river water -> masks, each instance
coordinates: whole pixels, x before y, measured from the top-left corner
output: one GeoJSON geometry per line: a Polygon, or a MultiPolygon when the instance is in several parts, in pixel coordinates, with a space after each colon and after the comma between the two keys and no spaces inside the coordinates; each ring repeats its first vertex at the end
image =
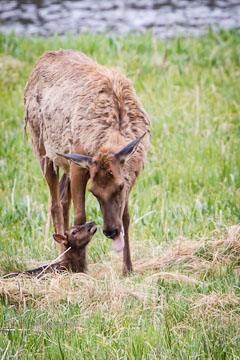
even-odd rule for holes
{"type": "Polygon", "coordinates": [[[59,0],[55,1],[45,0],[35,0],[31,1],[23,0],[0,0],[0,31],[8,33],[13,29],[18,35],[27,35],[38,34],[46,36],[56,33],[63,34],[70,31],[74,33],[85,31],[96,32],[100,32],[123,33],[152,31],[157,37],[166,38],[178,35],[187,36],[191,34],[197,36],[203,34],[207,29],[209,25],[216,31],[220,28],[240,27],[240,0],[162,0],[83,0],[73,1],[59,0]]]}

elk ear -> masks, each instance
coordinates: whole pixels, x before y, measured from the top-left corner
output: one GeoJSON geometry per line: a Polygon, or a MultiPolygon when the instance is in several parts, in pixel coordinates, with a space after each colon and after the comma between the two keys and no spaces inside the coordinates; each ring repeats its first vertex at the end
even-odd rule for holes
{"type": "Polygon", "coordinates": [[[137,147],[138,144],[145,135],[146,134],[145,132],[142,136],[131,142],[127,145],[120,151],[116,154],[115,153],[115,158],[119,160],[121,161],[119,162],[124,162],[130,158],[134,153],[136,151],[137,147]]]}
{"type": "Polygon", "coordinates": [[[63,235],[57,234],[53,234],[53,237],[55,241],[61,244],[63,244],[67,245],[67,237],[63,235]]]}
{"type": "Polygon", "coordinates": [[[57,155],[65,158],[72,161],[73,162],[78,166],[80,167],[89,169],[89,168],[91,165],[92,161],[92,157],[78,154],[64,154],[56,153],[57,155]]]}

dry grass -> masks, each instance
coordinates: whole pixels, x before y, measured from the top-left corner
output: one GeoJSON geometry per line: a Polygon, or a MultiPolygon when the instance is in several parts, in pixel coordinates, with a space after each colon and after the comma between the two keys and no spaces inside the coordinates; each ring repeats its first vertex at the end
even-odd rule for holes
{"type": "MultiPolygon", "coordinates": [[[[1,274],[14,270],[19,271],[41,265],[55,253],[50,237],[44,242],[44,227],[46,223],[47,191],[30,143],[23,140],[23,113],[22,94],[29,74],[36,60],[44,51],[65,48],[79,49],[103,64],[120,68],[131,80],[152,121],[153,131],[146,169],[139,179],[131,194],[131,245],[135,274],[128,279],[121,276],[122,256],[111,253],[109,241],[99,231],[89,248],[89,270],[87,275],[67,274],[51,274],[40,280],[35,278],[0,279],[0,293],[2,297],[0,312],[1,328],[14,330],[0,333],[0,349],[6,358],[125,359],[171,359],[184,358],[238,359],[240,355],[238,305],[236,300],[240,297],[239,268],[239,245],[238,227],[231,228],[227,237],[223,224],[239,223],[240,184],[239,131],[239,54],[240,50],[239,31],[222,32],[197,39],[176,39],[166,42],[155,40],[149,35],[110,38],[106,35],[83,34],[50,39],[6,37],[0,35],[0,52],[1,162],[0,201],[1,235],[1,274]]],[[[87,217],[101,224],[102,215],[95,199],[88,195],[87,217]]]]}
{"type": "Polygon", "coordinates": [[[201,295],[198,300],[193,303],[192,308],[194,310],[193,313],[197,318],[199,315],[204,314],[204,316],[208,315],[213,318],[219,316],[223,317],[226,313],[231,314],[231,318],[236,315],[240,321],[240,316],[236,313],[236,309],[238,306],[238,311],[240,310],[239,305],[239,300],[236,295],[232,292],[227,294],[222,294],[218,292],[213,292],[209,295],[201,295]]]}
{"type": "MultiPolygon", "coordinates": [[[[91,310],[99,307],[111,311],[119,311],[123,308],[125,299],[131,297],[146,305],[149,301],[156,304],[159,300],[159,295],[157,289],[157,283],[161,278],[166,282],[176,282],[195,285],[201,285],[202,281],[199,276],[202,272],[207,272],[211,269],[230,264],[232,262],[240,262],[240,226],[236,225],[228,229],[227,236],[209,241],[182,241],[181,245],[171,246],[164,251],[160,246],[157,250],[158,255],[153,258],[138,259],[135,263],[135,275],[125,279],[121,275],[121,259],[116,255],[111,253],[109,262],[90,264],[88,274],[74,274],[64,273],[48,274],[43,278],[30,278],[23,275],[15,278],[0,280],[0,294],[13,304],[25,304],[30,301],[36,307],[45,308],[52,304],[57,304],[63,301],[69,303],[80,303],[82,310],[82,314],[88,315],[91,310]],[[139,276],[142,276],[141,281],[136,281],[139,276]]],[[[196,316],[203,311],[207,314],[213,314],[218,315],[226,309],[230,310],[238,305],[238,300],[235,294],[220,294],[213,292],[209,295],[201,295],[196,299],[191,299],[193,312],[196,316]]]]}

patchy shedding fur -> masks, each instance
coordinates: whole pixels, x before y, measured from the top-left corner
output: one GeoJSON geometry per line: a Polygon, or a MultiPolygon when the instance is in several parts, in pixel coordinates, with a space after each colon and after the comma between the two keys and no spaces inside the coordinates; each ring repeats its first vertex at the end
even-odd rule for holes
{"type": "Polygon", "coordinates": [[[146,159],[146,154],[149,143],[149,132],[150,123],[147,115],[141,104],[129,79],[112,69],[99,65],[82,53],[70,50],[69,51],[47,52],[39,60],[32,71],[25,89],[24,99],[25,107],[25,130],[28,123],[34,149],[49,187],[52,199],[52,206],[51,210],[53,221],[54,231],[61,235],[69,225],[69,213],[71,198],[74,206],[74,225],[84,224],[86,220],[85,203],[85,191],[87,182],[90,177],[90,183],[88,188],[98,200],[103,216],[103,234],[112,239],[115,251],[123,251],[123,273],[125,274],[132,270],[128,232],[130,219],[128,208],[128,197],[131,189],[144,166],[146,159]],[[66,176],[59,182],[58,173],[58,167],[62,167],[66,176]],[[71,166],[69,160],[74,162],[71,166]]]}
{"type": "MultiPolygon", "coordinates": [[[[145,111],[139,101],[131,83],[128,79],[114,70],[101,66],[82,53],[74,51],[62,51],[56,52],[47,52],[39,60],[33,70],[26,86],[24,99],[25,105],[25,127],[28,122],[35,153],[39,156],[42,141],[46,152],[45,156],[49,158],[54,164],[63,168],[65,172],[69,172],[69,162],[57,156],[56,152],[69,153],[75,153],[80,143],[83,154],[93,156],[108,142],[109,148],[118,150],[130,141],[136,139],[148,130],[150,123],[145,111]],[[109,139],[112,140],[109,145],[109,139]]],[[[145,160],[145,154],[150,140],[146,136],[138,147],[138,154],[131,159],[131,168],[137,166],[137,172],[145,160]]]]}

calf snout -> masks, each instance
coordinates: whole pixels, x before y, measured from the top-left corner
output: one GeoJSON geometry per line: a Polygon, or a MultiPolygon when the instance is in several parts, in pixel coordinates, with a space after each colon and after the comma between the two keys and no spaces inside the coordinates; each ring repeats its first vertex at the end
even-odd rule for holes
{"type": "Polygon", "coordinates": [[[103,230],[103,234],[107,237],[113,239],[117,236],[118,232],[118,230],[116,229],[106,229],[108,230],[103,230]]]}
{"type": "Polygon", "coordinates": [[[89,232],[93,234],[97,231],[97,224],[95,222],[91,222],[86,224],[88,229],[88,233],[89,232]]]}

